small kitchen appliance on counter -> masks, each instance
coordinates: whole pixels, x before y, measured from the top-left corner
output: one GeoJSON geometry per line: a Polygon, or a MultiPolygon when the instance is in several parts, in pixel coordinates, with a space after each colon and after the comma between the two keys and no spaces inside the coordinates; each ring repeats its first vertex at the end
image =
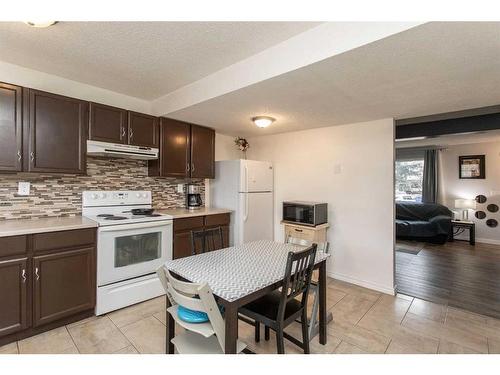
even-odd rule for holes
{"type": "Polygon", "coordinates": [[[201,195],[199,189],[199,187],[195,185],[188,184],[187,187],[186,207],[189,209],[198,209],[203,205],[201,195]]]}
{"type": "Polygon", "coordinates": [[[163,288],[156,274],[156,270],[166,261],[172,259],[173,253],[173,223],[172,216],[163,214],[155,213],[152,207],[152,198],[151,191],[84,191],[82,199],[83,203],[82,215],[97,222],[98,226],[97,237],[97,273],[96,316],[165,294],[163,288]]]}

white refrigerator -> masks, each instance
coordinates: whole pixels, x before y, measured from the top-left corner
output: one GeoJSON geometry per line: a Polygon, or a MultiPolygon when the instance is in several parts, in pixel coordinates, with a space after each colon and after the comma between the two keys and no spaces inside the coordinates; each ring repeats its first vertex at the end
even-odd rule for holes
{"type": "Polygon", "coordinates": [[[248,242],[265,239],[273,240],[273,166],[269,161],[239,160],[231,160],[217,161],[215,168],[215,179],[210,181],[210,194],[211,206],[219,208],[225,208],[233,210],[231,217],[230,240],[230,245],[237,245],[248,242]]]}

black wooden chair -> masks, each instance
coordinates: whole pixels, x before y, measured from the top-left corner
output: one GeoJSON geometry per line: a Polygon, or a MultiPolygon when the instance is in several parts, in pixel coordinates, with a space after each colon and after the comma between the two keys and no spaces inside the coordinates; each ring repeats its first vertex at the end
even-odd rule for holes
{"type": "Polygon", "coordinates": [[[217,249],[225,248],[223,237],[222,227],[216,227],[198,231],[191,231],[191,251],[192,255],[200,254],[217,249]]]}
{"type": "Polygon", "coordinates": [[[317,245],[313,244],[311,247],[299,252],[289,252],[285,272],[285,276],[281,290],[274,291],[240,308],[239,312],[242,316],[242,320],[255,326],[255,339],[257,343],[260,339],[260,323],[264,324],[266,331],[266,339],[269,339],[269,329],[276,331],[277,350],[279,354],[284,354],[284,338],[303,349],[305,354],[310,354],[307,312],[307,302],[315,260],[317,245]],[[284,332],[284,328],[293,323],[300,317],[302,329],[302,342],[290,335],[284,332]],[[248,318],[252,319],[253,323],[248,318]]]}

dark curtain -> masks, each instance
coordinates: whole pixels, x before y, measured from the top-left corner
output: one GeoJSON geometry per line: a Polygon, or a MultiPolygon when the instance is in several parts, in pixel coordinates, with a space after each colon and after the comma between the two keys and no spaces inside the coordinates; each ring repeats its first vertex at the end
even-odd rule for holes
{"type": "Polygon", "coordinates": [[[423,183],[422,184],[422,201],[425,203],[436,203],[437,199],[438,191],[438,163],[437,165],[438,150],[434,149],[430,149],[425,151],[424,156],[423,183]]]}

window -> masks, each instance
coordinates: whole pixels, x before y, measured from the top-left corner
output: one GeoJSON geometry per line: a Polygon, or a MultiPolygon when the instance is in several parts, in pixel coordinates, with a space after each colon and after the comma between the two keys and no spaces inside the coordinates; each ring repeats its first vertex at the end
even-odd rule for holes
{"type": "Polygon", "coordinates": [[[395,197],[397,201],[401,201],[422,202],[422,185],[423,177],[424,159],[418,159],[416,160],[396,160],[395,185],[395,197]]]}

